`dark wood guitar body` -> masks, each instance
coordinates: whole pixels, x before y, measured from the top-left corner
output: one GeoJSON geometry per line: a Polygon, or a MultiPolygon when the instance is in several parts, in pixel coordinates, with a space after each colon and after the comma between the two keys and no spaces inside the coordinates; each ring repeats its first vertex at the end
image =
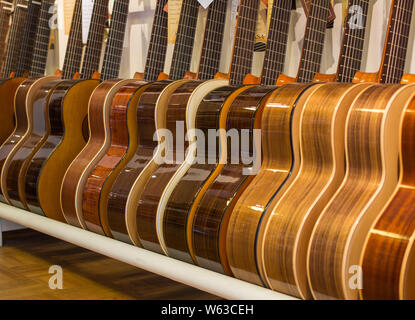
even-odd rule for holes
{"type": "Polygon", "coordinates": [[[50,133],[43,145],[33,157],[27,170],[25,184],[25,195],[28,207],[30,211],[56,219],[63,222],[65,221],[61,212],[59,198],[60,185],[64,173],[73,158],[69,155],[73,153],[72,148],[79,152],[80,148],[76,138],[68,137],[73,142],[65,150],[68,154],[53,163],[51,157],[62,143],[66,131],[71,129],[66,126],[74,126],[81,132],[84,145],[88,134],[83,127],[85,123],[88,103],[90,95],[99,82],[98,80],[65,80],[58,85],[53,92],[49,100],[49,118],[50,133]],[[45,183],[40,183],[40,177],[43,175],[45,166],[49,162],[48,170],[54,170],[50,173],[46,172],[47,177],[45,183]],[[40,194],[44,200],[53,202],[53,208],[48,208],[48,204],[44,202],[46,210],[43,209],[40,199],[40,194]],[[68,114],[72,114],[70,121],[68,121],[68,114]]]}
{"type": "Polygon", "coordinates": [[[106,141],[105,131],[109,129],[108,123],[104,123],[103,119],[105,119],[104,115],[109,111],[109,107],[118,88],[120,88],[132,80],[109,80],[100,84],[94,91],[90,100],[88,109],[89,131],[89,139],[86,145],[72,162],[65,173],[61,187],[61,204],[63,213],[66,220],[69,224],[80,227],[86,227],[81,215],[82,205],[82,192],[78,193],[79,184],[81,187],[84,181],[83,177],[86,171],[89,171],[89,167],[95,163],[93,161],[98,154],[104,154],[105,147],[109,145],[109,141],[106,141]]]}
{"type": "Polygon", "coordinates": [[[219,253],[224,250],[225,243],[224,239],[220,239],[219,232],[223,233],[227,227],[228,218],[227,214],[230,213],[238,198],[238,195],[249,183],[253,179],[254,175],[243,175],[243,168],[248,169],[251,165],[242,163],[241,156],[248,155],[252,158],[253,154],[254,129],[260,129],[260,124],[263,108],[269,95],[275,87],[257,86],[244,91],[235,99],[230,108],[227,118],[226,130],[236,129],[239,134],[238,142],[234,141],[221,147],[227,149],[227,156],[226,163],[220,173],[210,185],[204,194],[196,210],[193,221],[189,221],[192,225],[192,245],[196,260],[198,265],[217,272],[230,274],[230,269],[227,260],[226,255],[219,253]],[[249,130],[249,143],[248,150],[242,149],[241,138],[243,129],[249,130]],[[232,155],[239,157],[239,163],[232,164],[232,155]]]}
{"type": "Polygon", "coordinates": [[[166,163],[162,164],[153,172],[152,177],[146,185],[144,191],[141,195],[137,210],[137,228],[140,241],[144,248],[160,253],[164,253],[160,244],[156,228],[157,212],[157,208],[164,189],[181,164],[176,160],[185,158],[185,152],[189,142],[185,141],[183,150],[176,148],[176,123],[179,121],[183,122],[184,129],[186,133],[186,112],[188,100],[195,89],[200,85],[200,81],[189,81],[176,89],[174,93],[170,96],[166,113],[166,129],[172,133],[173,137],[172,145],[168,142],[166,152],[171,154],[173,163],[166,163]]]}
{"type": "Polygon", "coordinates": [[[130,144],[130,148],[135,149],[135,153],[119,174],[111,188],[108,199],[107,214],[109,227],[110,231],[114,238],[126,242],[131,243],[127,229],[125,212],[126,210],[127,199],[132,186],[139,175],[153,157],[154,151],[158,144],[153,138],[156,131],[155,112],[157,101],[161,92],[172,82],[169,81],[158,81],[150,84],[140,96],[137,107],[138,144],[135,146],[130,144]]]}
{"type": "Polygon", "coordinates": [[[108,195],[112,185],[125,163],[131,158],[139,140],[137,122],[137,102],[141,94],[146,88],[148,84],[143,81],[138,81],[127,84],[118,91],[113,99],[110,112],[110,129],[108,133],[111,139],[110,146],[106,153],[98,163],[94,167],[86,181],[83,191],[83,216],[87,229],[94,232],[108,236],[112,236],[108,226],[107,209],[108,195]]]}
{"type": "Polygon", "coordinates": [[[7,172],[3,171],[2,175],[5,175],[6,186],[2,185],[3,191],[5,187],[11,205],[24,209],[28,209],[26,202],[24,188],[27,169],[33,156],[44,143],[50,131],[50,128],[48,118],[48,107],[49,99],[53,91],[59,84],[62,80],[56,80],[43,85],[41,89],[37,91],[33,106],[27,106],[27,108],[32,108],[33,119],[32,120],[32,125],[26,133],[26,139],[24,143],[16,148],[18,149],[10,160],[7,172]]]}
{"type": "MultiPolygon", "coordinates": [[[[186,262],[193,263],[193,259],[187,241],[187,223],[190,210],[194,202],[202,187],[206,182],[214,173],[215,168],[219,165],[219,154],[217,149],[220,143],[218,135],[216,146],[211,146],[206,142],[205,147],[204,164],[200,161],[192,165],[187,172],[176,186],[167,203],[163,222],[164,226],[164,239],[167,251],[169,256],[186,262]],[[210,150],[209,147],[214,147],[214,150],[210,150]]],[[[236,90],[238,95],[240,91],[237,86],[225,86],[211,92],[204,97],[197,111],[195,127],[203,132],[206,139],[208,136],[208,130],[213,129],[218,130],[220,127],[220,119],[226,119],[230,104],[226,107],[225,103],[236,90]]]]}

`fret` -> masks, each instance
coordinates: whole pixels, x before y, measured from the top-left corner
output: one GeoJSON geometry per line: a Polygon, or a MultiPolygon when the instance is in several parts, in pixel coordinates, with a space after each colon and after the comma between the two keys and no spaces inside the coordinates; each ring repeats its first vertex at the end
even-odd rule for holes
{"type": "Polygon", "coordinates": [[[20,50],[20,58],[17,65],[15,72],[16,76],[23,76],[25,71],[29,72],[30,70],[33,53],[34,43],[37,31],[39,20],[41,6],[40,2],[30,0],[28,4],[28,10],[23,32],[22,43],[20,50]]]}
{"type": "Polygon", "coordinates": [[[75,73],[79,72],[82,56],[82,0],[76,0],[71,25],[68,41],[64,62],[62,72],[62,78],[67,79],[71,78],[75,73]]]}
{"type": "Polygon", "coordinates": [[[259,7],[259,1],[255,0],[241,0],[239,4],[238,12],[237,25],[234,42],[233,55],[231,64],[229,81],[231,85],[242,84],[245,76],[251,72],[254,48],[256,25],[259,7]]]}
{"type": "Polygon", "coordinates": [[[182,6],[180,14],[179,22],[171,65],[169,75],[171,80],[177,80],[183,78],[185,72],[189,70],[193,51],[194,38],[196,29],[199,6],[197,0],[183,0],[182,6]]]}
{"type": "Polygon", "coordinates": [[[154,16],[152,29],[150,41],[147,54],[146,63],[144,74],[144,78],[150,81],[156,80],[159,74],[163,72],[167,47],[167,13],[163,10],[168,0],[158,0],[156,6],[154,16]]]}
{"type": "Polygon", "coordinates": [[[22,42],[23,33],[23,29],[27,13],[27,0],[17,0],[15,10],[13,14],[12,21],[5,59],[2,71],[2,76],[7,77],[16,70],[17,64],[19,60],[19,55],[22,42]]]}
{"type": "Polygon", "coordinates": [[[106,80],[118,77],[119,73],[124,41],[125,31],[128,13],[129,5],[130,0],[122,0],[114,2],[114,4],[110,24],[110,28],[107,42],[105,50],[101,79],[106,80]]]}
{"type": "Polygon", "coordinates": [[[268,10],[272,10],[267,40],[266,49],[261,78],[261,84],[266,85],[273,85],[277,82],[278,77],[283,71],[285,60],[286,50],[288,38],[289,26],[292,4],[292,0],[274,0],[273,7],[268,10]]]}
{"type": "Polygon", "coordinates": [[[53,14],[52,12],[49,12],[50,8],[54,3],[54,0],[43,0],[42,2],[40,15],[39,19],[39,23],[36,36],[34,43],[33,56],[31,65],[29,69],[32,76],[44,76],[46,68],[46,66],[50,34],[49,22],[53,14]]]}
{"type": "Polygon", "coordinates": [[[224,30],[225,24],[227,4],[227,0],[215,0],[208,9],[208,13],[206,22],[205,31],[198,73],[198,80],[205,80],[212,79],[218,71],[219,67],[222,48],[224,30]]]}
{"type": "Polygon", "coordinates": [[[88,36],[87,43],[83,60],[81,74],[81,79],[87,79],[92,77],[93,73],[99,71],[99,66],[101,58],[102,49],[104,38],[104,32],[106,19],[108,11],[108,4],[109,0],[94,0],[94,2],[91,19],[88,36]]]}
{"type": "Polygon", "coordinates": [[[381,75],[380,79],[381,83],[399,83],[404,73],[405,61],[407,51],[413,8],[413,1],[403,0],[393,0],[391,7],[392,11],[390,17],[388,33],[385,40],[385,46],[383,63],[380,71],[381,75]]]}
{"type": "Polygon", "coordinates": [[[297,82],[311,82],[314,76],[320,69],[322,55],[324,47],[325,31],[327,24],[327,20],[329,16],[330,0],[312,0],[309,9],[309,15],[307,20],[304,38],[303,42],[303,46],[297,78],[297,82]]]}

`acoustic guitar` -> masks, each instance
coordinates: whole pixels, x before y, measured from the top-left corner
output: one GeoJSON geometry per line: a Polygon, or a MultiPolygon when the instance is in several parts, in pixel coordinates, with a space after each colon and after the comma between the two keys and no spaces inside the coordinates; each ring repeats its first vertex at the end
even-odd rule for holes
{"type": "MultiPolygon", "coordinates": [[[[346,115],[351,102],[366,86],[355,87],[348,85],[334,86],[313,87],[303,94],[300,99],[291,93],[286,96],[285,91],[289,92],[286,87],[277,90],[265,108],[263,122],[262,140],[264,161],[261,170],[241,196],[231,215],[226,237],[230,264],[235,276],[241,279],[258,284],[264,281],[267,286],[279,291],[304,298],[308,297],[305,260],[306,255],[301,256],[297,248],[303,248],[308,239],[307,228],[315,222],[315,216],[340,184],[344,175],[343,169],[344,148],[342,144],[346,115]],[[295,282],[287,289],[282,277],[287,274],[295,275],[301,291],[295,288],[295,282]],[[292,106],[292,110],[288,109],[273,108],[275,104],[292,106]],[[296,157],[292,157],[290,143],[293,147],[296,157]],[[276,133],[283,134],[282,138],[275,139],[276,133]],[[291,241],[297,241],[298,246],[290,246],[291,241]],[[293,227],[294,221],[298,221],[298,230],[293,227]],[[283,271],[274,266],[282,265],[283,271]],[[323,131],[328,135],[316,135],[323,131]],[[265,190],[260,195],[256,190],[265,190]],[[282,117],[280,121],[269,121],[282,117]],[[291,140],[287,133],[292,132],[291,140]],[[283,243],[285,252],[281,253],[283,243]],[[316,177],[322,171],[326,173],[316,177]],[[288,128],[282,132],[281,127],[288,128]],[[282,262],[293,261],[291,264],[282,262]],[[329,134],[332,128],[336,130],[329,134]],[[296,263],[301,258],[302,263],[296,263]],[[290,258],[282,259],[285,255],[290,258]],[[329,127],[319,128],[324,125],[329,127]],[[290,224],[290,229],[285,229],[290,224]]],[[[355,58],[361,51],[360,45],[344,49],[339,60],[337,74],[333,75],[334,80],[339,79],[346,80],[352,69],[358,64],[355,58]],[[350,66],[347,61],[353,62],[350,66]]],[[[348,46],[348,42],[364,34],[364,30],[346,27],[343,42],[348,46]]]]}
{"type": "MultiPolygon", "coordinates": [[[[200,152],[187,161],[188,165],[183,174],[168,197],[166,195],[166,187],[163,197],[167,198],[163,215],[161,211],[161,202],[158,207],[159,222],[163,222],[161,237],[167,248],[168,256],[192,263],[195,259],[191,246],[187,245],[191,239],[191,224],[186,223],[193,220],[194,210],[190,212],[192,205],[200,200],[204,192],[201,188],[207,188],[223,167],[225,159],[219,160],[227,155],[222,148],[222,156],[217,151],[206,145],[204,155],[200,152]],[[195,156],[198,161],[193,163],[195,156]]],[[[244,83],[261,83],[266,86],[274,84],[278,76],[283,71],[292,2],[284,0],[278,0],[273,3],[269,29],[267,40],[267,45],[261,78],[257,78],[251,74],[245,77],[244,83]]],[[[226,129],[226,117],[232,102],[238,94],[250,87],[228,86],[216,89],[204,97],[198,108],[195,121],[196,128],[204,133],[204,137],[209,137],[209,130],[226,129]]],[[[250,69],[245,67],[236,69],[236,65],[242,62],[235,57],[249,55],[248,47],[242,52],[239,46],[235,46],[232,64],[234,69],[244,71],[250,69]]],[[[240,41],[239,37],[244,33],[242,29],[244,16],[240,16],[236,34],[235,45],[240,41]]],[[[231,77],[240,77],[236,72],[230,72],[231,77]]]]}
{"type": "MultiPolygon", "coordinates": [[[[93,169],[85,183],[83,194],[83,218],[88,229],[100,233],[104,233],[109,236],[111,235],[108,225],[107,209],[108,203],[108,195],[115,180],[125,165],[129,162],[136,152],[136,147],[129,148],[129,145],[137,146],[137,102],[141,95],[148,88],[141,80],[123,87],[115,97],[111,108],[110,115],[111,128],[109,134],[111,136],[110,146],[107,152],[93,169]],[[124,100],[129,96],[131,97],[129,103],[124,100]],[[124,124],[120,118],[123,117],[124,124]]],[[[217,28],[217,24],[213,23],[212,18],[218,19],[217,14],[226,8],[226,1],[217,1],[222,5],[217,8],[218,4],[213,4],[208,10],[207,25],[211,27],[205,29],[211,34],[207,35],[205,30],[205,43],[212,44],[211,39],[212,36],[221,37],[222,33],[217,28]]],[[[208,46],[213,49],[203,51],[202,60],[211,63],[208,59],[220,52],[220,47],[208,46]]],[[[224,21],[217,21],[215,22],[224,25],[224,21]]],[[[203,66],[204,69],[208,67],[203,66]]]]}
{"type": "MultiPolygon", "coordinates": [[[[16,91],[16,98],[13,97],[4,108],[4,114],[15,114],[16,124],[13,131],[0,148],[0,172],[5,166],[7,167],[6,159],[14,154],[14,148],[21,144],[29,125],[27,115],[26,105],[32,105],[35,97],[35,93],[43,84],[57,78],[55,77],[32,78],[27,80],[22,77],[18,78],[12,78],[3,83],[0,89],[4,88],[9,90],[7,97],[11,97],[11,92],[16,91]]],[[[42,76],[44,75],[49,43],[49,21],[51,14],[48,9],[53,1],[43,1],[39,21],[39,27],[35,38],[34,51],[31,68],[35,76],[42,76]]],[[[0,201],[6,202],[2,192],[0,192],[0,201]]],[[[5,122],[3,126],[7,126],[9,122],[5,122]]],[[[12,41],[12,36],[8,39],[12,41]]]]}
{"type": "MultiPolygon", "coordinates": [[[[98,85],[98,80],[90,80],[76,81],[69,80],[62,83],[53,93],[49,109],[51,132],[46,142],[33,158],[27,172],[25,190],[29,208],[32,211],[42,212],[48,217],[52,217],[65,222],[60,203],[60,190],[63,178],[68,167],[85,145],[89,135],[86,131],[88,105],[90,96],[98,85]]],[[[123,44],[118,40],[124,36],[129,4],[127,0],[115,2],[112,13],[110,28],[106,45],[102,69],[101,80],[112,79],[118,77],[123,44]]],[[[89,66],[89,70],[84,70],[83,77],[90,76],[93,69],[89,66]]],[[[100,51],[94,52],[90,50],[93,57],[100,51]]],[[[95,62],[93,68],[97,66],[95,62]]],[[[102,11],[105,12],[105,6],[102,11]]]]}
{"type": "MultiPolygon", "coordinates": [[[[53,96],[54,90],[58,88],[63,80],[56,80],[47,82],[34,93],[34,98],[33,105],[26,105],[28,128],[25,134],[9,155],[6,160],[2,170],[2,190],[3,194],[10,204],[24,209],[28,209],[26,201],[25,186],[27,171],[31,163],[33,157],[45,142],[50,132],[50,125],[48,120],[49,103],[57,103],[53,96]]],[[[103,43],[97,40],[103,37],[104,26],[107,9],[102,2],[98,1],[94,3],[89,37],[93,39],[88,46],[101,47],[103,43]],[[102,29],[95,21],[102,22],[102,29]]],[[[90,64],[99,64],[99,59],[95,58],[94,50],[90,50],[87,45],[86,52],[84,58],[83,69],[90,64]]],[[[81,60],[72,59],[68,57],[67,62],[80,68],[81,60]]],[[[81,58],[82,48],[82,42],[77,42],[76,52],[78,57],[81,58]]],[[[64,67],[64,71],[63,78],[67,77],[68,68],[64,67]]],[[[67,56],[71,56],[71,51],[67,51],[67,56]]],[[[87,102],[89,97],[84,97],[87,102]]],[[[74,23],[78,22],[76,17],[74,23]]]]}
{"type": "Polygon", "coordinates": [[[415,300],[415,250],[414,246],[415,234],[415,216],[413,207],[414,193],[414,144],[415,140],[413,136],[414,130],[414,116],[415,100],[411,99],[404,113],[400,129],[400,171],[399,184],[393,195],[372,227],[366,242],[361,264],[363,272],[363,288],[360,296],[365,299],[387,300],[398,299],[415,300]]]}

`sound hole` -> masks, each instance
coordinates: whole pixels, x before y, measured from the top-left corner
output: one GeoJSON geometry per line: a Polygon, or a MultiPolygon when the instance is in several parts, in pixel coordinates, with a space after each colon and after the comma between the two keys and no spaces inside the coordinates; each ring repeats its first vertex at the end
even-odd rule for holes
{"type": "Polygon", "coordinates": [[[88,116],[86,116],[83,121],[82,126],[82,131],[83,137],[86,143],[88,141],[89,137],[89,129],[88,116]]]}

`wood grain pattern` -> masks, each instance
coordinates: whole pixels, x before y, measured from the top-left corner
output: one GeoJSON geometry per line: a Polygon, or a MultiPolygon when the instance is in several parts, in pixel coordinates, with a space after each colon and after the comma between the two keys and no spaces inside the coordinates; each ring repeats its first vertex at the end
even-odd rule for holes
{"type": "MultiPolygon", "coordinates": [[[[192,245],[196,260],[198,265],[222,273],[230,273],[226,255],[219,252],[224,249],[224,238],[220,236],[220,231],[226,235],[228,217],[242,190],[253,179],[254,175],[243,174],[243,170],[253,166],[253,164],[243,163],[242,156],[254,157],[254,129],[260,129],[262,112],[268,96],[275,87],[255,86],[240,93],[230,107],[226,122],[226,131],[232,130],[238,133],[237,141],[226,142],[220,147],[227,150],[226,163],[218,175],[206,190],[195,212],[192,227],[192,245]],[[249,142],[242,145],[242,130],[247,130],[249,142]],[[238,162],[234,162],[237,155],[238,162]]],[[[256,154],[260,154],[261,150],[256,150],[256,154]]]]}
{"type": "Polygon", "coordinates": [[[67,168],[77,152],[85,145],[85,139],[82,128],[83,124],[86,119],[88,103],[92,92],[99,83],[97,80],[65,80],[59,84],[52,94],[49,103],[49,117],[50,133],[42,147],[37,152],[33,157],[27,171],[25,183],[25,192],[27,204],[30,211],[45,215],[50,218],[65,222],[60,205],[60,196],[59,192],[63,176],[67,168]],[[70,141],[62,146],[64,142],[65,136],[70,141]],[[55,153],[59,150],[58,154],[55,153]]]}
{"type": "Polygon", "coordinates": [[[398,152],[400,119],[408,99],[413,91],[413,87],[398,85],[373,85],[362,93],[351,107],[346,126],[346,173],[342,184],[320,215],[312,232],[308,253],[308,275],[312,293],[315,298],[322,299],[338,298],[343,299],[356,299],[360,296],[357,288],[349,285],[349,280],[352,275],[350,269],[359,264],[366,237],[383,206],[387,203],[398,183],[398,152]]]}
{"type": "MultiPolygon", "coordinates": [[[[201,195],[202,189],[218,172],[217,168],[222,168],[224,164],[220,164],[220,155],[216,149],[220,142],[218,135],[215,147],[206,143],[205,147],[204,162],[195,163],[189,168],[187,172],[177,184],[167,203],[163,220],[164,228],[163,236],[167,252],[169,256],[190,263],[194,263],[194,256],[188,243],[187,234],[188,223],[192,220],[194,212],[191,212],[192,205],[201,195]]],[[[204,97],[197,111],[195,127],[204,133],[207,138],[209,135],[209,129],[225,129],[227,114],[232,102],[240,92],[249,88],[248,86],[243,88],[232,86],[225,86],[212,91],[204,97]]],[[[198,157],[202,157],[199,153],[198,157]]]]}
{"type": "Polygon", "coordinates": [[[130,160],[133,155],[133,151],[139,140],[137,122],[137,102],[141,94],[147,88],[147,83],[143,81],[137,81],[128,84],[119,89],[113,99],[110,112],[110,129],[107,134],[110,136],[110,146],[106,153],[92,169],[86,181],[83,191],[82,199],[83,215],[86,226],[88,230],[101,234],[112,236],[108,226],[107,210],[108,196],[112,185],[118,174],[126,163],[130,160]]]}
{"type": "Polygon", "coordinates": [[[415,214],[413,204],[415,200],[415,140],[414,136],[415,130],[415,100],[412,99],[404,114],[401,132],[400,150],[401,154],[401,172],[399,186],[370,232],[362,259],[363,275],[363,284],[362,295],[363,299],[389,300],[394,299],[415,299],[415,273],[414,264],[415,214]]]}
{"type": "Polygon", "coordinates": [[[271,212],[268,221],[258,230],[259,236],[257,257],[259,263],[263,265],[265,283],[272,289],[305,299],[312,298],[308,285],[306,264],[307,250],[312,229],[320,213],[340,185],[344,178],[345,136],[346,118],[351,104],[370,84],[360,85],[330,83],[317,88],[306,101],[302,111],[300,129],[300,150],[301,164],[297,175],[275,205],[266,209],[271,212]]]}
{"type": "Polygon", "coordinates": [[[86,174],[90,172],[90,168],[97,162],[93,160],[98,156],[104,154],[109,144],[109,140],[105,138],[105,131],[109,129],[108,118],[109,108],[113,98],[118,89],[132,80],[109,80],[102,83],[94,90],[89,103],[88,111],[89,131],[90,129],[89,139],[86,145],[72,162],[65,173],[62,183],[61,190],[61,203],[62,209],[65,219],[69,224],[80,227],[85,227],[82,215],[82,189],[86,174]]]}
{"type": "Polygon", "coordinates": [[[36,92],[33,105],[26,105],[26,112],[33,117],[28,116],[28,121],[29,125],[25,134],[25,138],[22,144],[15,147],[14,154],[9,156],[6,161],[8,162],[8,167],[3,167],[2,174],[2,190],[4,195],[11,205],[24,209],[28,209],[24,190],[26,174],[28,167],[33,156],[44,143],[50,131],[49,121],[47,121],[48,115],[48,107],[49,99],[53,91],[62,80],[55,80],[45,84],[36,92]]]}
{"type": "MultiPolygon", "coordinates": [[[[26,106],[32,105],[37,91],[45,83],[56,79],[56,77],[46,77],[44,78],[32,78],[21,83],[16,92],[16,97],[14,103],[14,111],[16,119],[16,125],[14,130],[10,136],[5,141],[0,148],[0,171],[7,171],[9,162],[6,160],[13,155],[18,149],[14,147],[18,147],[26,138],[25,134],[28,129],[29,124],[27,118],[32,116],[31,113],[26,113],[26,106]]],[[[0,201],[7,202],[2,190],[0,193],[0,201]]],[[[2,174],[1,179],[6,178],[2,174]]]]}
{"type": "Polygon", "coordinates": [[[259,278],[255,258],[255,246],[257,229],[262,215],[269,201],[280,189],[290,175],[293,164],[293,153],[291,144],[296,142],[291,139],[291,129],[293,116],[297,109],[297,102],[299,98],[310,93],[304,92],[311,86],[307,84],[288,84],[273,91],[266,101],[261,122],[261,135],[262,161],[260,170],[246,189],[240,196],[235,208],[229,214],[229,225],[226,231],[226,250],[231,270],[235,277],[261,285],[263,281],[259,278]]]}

